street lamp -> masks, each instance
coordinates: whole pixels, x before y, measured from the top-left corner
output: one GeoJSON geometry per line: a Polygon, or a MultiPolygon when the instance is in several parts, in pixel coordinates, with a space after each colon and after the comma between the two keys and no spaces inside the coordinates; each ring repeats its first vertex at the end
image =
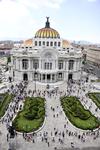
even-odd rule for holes
{"type": "Polygon", "coordinates": [[[37,71],[36,73],[37,66],[35,62],[35,93],[36,91],[36,77],[37,71]]]}
{"type": "Polygon", "coordinates": [[[67,84],[67,95],[69,95],[68,87],[69,83],[69,67],[68,69],[68,73],[67,84]]]}
{"type": "MultiPolygon", "coordinates": [[[[9,139],[9,150],[13,150],[11,149],[15,150],[17,145],[16,140],[16,134],[15,130],[13,126],[9,126],[8,131],[10,136],[9,139]]],[[[7,133],[7,135],[8,135],[8,134],[7,133]]]]}

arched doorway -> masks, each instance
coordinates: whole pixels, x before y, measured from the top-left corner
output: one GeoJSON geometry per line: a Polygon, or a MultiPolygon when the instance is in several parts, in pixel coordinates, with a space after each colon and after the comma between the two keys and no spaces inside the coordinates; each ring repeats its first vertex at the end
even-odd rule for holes
{"type": "Polygon", "coordinates": [[[47,74],[47,81],[50,81],[50,74],[47,74]]]}
{"type": "Polygon", "coordinates": [[[27,73],[24,73],[23,76],[23,81],[28,81],[28,77],[27,73]]]}
{"type": "Polygon", "coordinates": [[[71,80],[73,80],[73,74],[71,73],[69,74],[68,75],[68,81],[71,80]]]}

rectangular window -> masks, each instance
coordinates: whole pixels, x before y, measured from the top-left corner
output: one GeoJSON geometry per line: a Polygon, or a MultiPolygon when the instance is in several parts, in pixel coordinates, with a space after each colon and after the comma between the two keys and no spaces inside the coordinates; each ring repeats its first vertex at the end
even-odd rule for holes
{"type": "Polygon", "coordinates": [[[35,46],[37,46],[37,41],[35,41],[35,46]]]}
{"type": "Polygon", "coordinates": [[[47,70],[51,70],[52,68],[52,63],[47,62],[45,63],[44,64],[44,69],[47,70]]]}
{"type": "Polygon", "coordinates": [[[58,67],[60,68],[58,69],[63,69],[63,62],[61,60],[58,65],[60,65],[58,67]]]}
{"type": "Polygon", "coordinates": [[[27,70],[28,68],[28,60],[27,59],[23,59],[22,62],[22,69],[23,69],[27,70]]]}
{"type": "Polygon", "coordinates": [[[47,42],[47,46],[49,46],[49,42],[47,42]]]}
{"type": "Polygon", "coordinates": [[[62,73],[59,73],[58,76],[59,79],[62,80],[62,73]]]}
{"type": "Polygon", "coordinates": [[[53,81],[55,79],[55,75],[53,73],[52,78],[53,81]]]}
{"type": "Polygon", "coordinates": [[[43,41],[43,45],[45,46],[45,41],[43,41]]]}
{"type": "Polygon", "coordinates": [[[74,60],[69,60],[69,70],[72,70],[74,66],[74,60]]]}
{"type": "Polygon", "coordinates": [[[36,71],[34,74],[34,79],[38,79],[37,78],[38,75],[36,71]]]}
{"type": "Polygon", "coordinates": [[[34,69],[38,69],[39,67],[39,61],[37,60],[33,60],[33,67],[34,69]]]}
{"type": "Polygon", "coordinates": [[[57,46],[57,42],[54,42],[54,46],[57,46]]]}
{"type": "Polygon", "coordinates": [[[52,63],[50,63],[50,71],[52,68],[52,63]]]}
{"type": "Polygon", "coordinates": [[[44,65],[44,69],[46,69],[46,62],[44,65]]]}
{"type": "Polygon", "coordinates": [[[13,78],[15,76],[15,72],[13,70],[13,78]]]}
{"type": "Polygon", "coordinates": [[[37,62],[36,61],[33,65],[33,67],[34,69],[38,69],[39,66],[37,62]]]}
{"type": "Polygon", "coordinates": [[[40,75],[40,82],[41,80],[41,73],[40,75]]]}
{"type": "Polygon", "coordinates": [[[58,46],[60,47],[60,42],[58,42],[58,46]]]}
{"type": "Polygon", "coordinates": [[[49,63],[47,63],[47,69],[49,69],[49,63]]]}
{"type": "Polygon", "coordinates": [[[52,43],[51,41],[50,46],[53,46],[53,42],[52,43]]]}
{"type": "Polygon", "coordinates": [[[43,80],[45,80],[45,74],[43,74],[43,80]]]}

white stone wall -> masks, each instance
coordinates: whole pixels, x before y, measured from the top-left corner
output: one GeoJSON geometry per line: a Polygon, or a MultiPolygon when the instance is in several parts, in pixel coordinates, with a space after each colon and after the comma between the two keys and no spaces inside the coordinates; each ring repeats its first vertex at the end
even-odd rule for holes
{"type": "Polygon", "coordinates": [[[59,48],[59,50],[62,46],[62,40],[58,38],[53,39],[51,38],[34,38],[33,40],[33,44],[35,48],[39,49],[40,48],[46,47],[49,48],[59,48]],[[49,43],[49,46],[46,46],[47,41],[48,42],[50,42],[48,43],[53,42],[53,46],[51,47],[49,43]],[[54,42],[58,42],[56,43],[60,42],[60,46],[59,47],[57,43],[57,46],[54,46],[54,42]],[[40,47],[39,45],[39,41],[41,41],[41,43],[43,43],[44,40],[45,42],[45,46],[42,44],[41,45],[40,47]],[[37,41],[37,46],[35,46],[35,41],[37,41]]]}
{"type": "Polygon", "coordinates": [[[100,65],[100,48],[96,49],[98,48],[90,48],[92,49],[88,49],[87,52],[87,56],[86,57],[87,61],[94,62],[92,63],[96,64],[100,65]]]}
{"type": "MultiPolygon", "coordinates": [[[[12,58],[11,66],[12,64],[11,71],[11,75],[13,78],[13,71],[15,75],[14,78],[15,82],[16,81],[20,80],[21,82],[23,79],[23,74],[26,73],[27,73],[28,77],[28,80],[32,82],[34,79],[34,71],[35,71],[33,67],[33,59],[38,59],[39,61],[39,69],[38,67],[37,72],[39,75],[40,77],[40,74],[55,74],[55,83],[56,81],[57,75],[60,71],[63,75],[63,77],[62,81],[66,81],[67,83],[68,78],[68,74],[71,73],[73,74],[73,80],[79,80],[80,78],[80,69],[82,65],[81,60],[81,54],[79,54],[75,53],[75,54],[70,56],[69,53],[65,55],[60,54],[56,48],[52,49],[49,48],[45,49],[43,49],[43,48],[39,50],[38,53],[35,53],[33,49],[32,51],[32,55],[26,55],[24,56],[21,52],[21,50],[18,54],[18,51],[17,51],[13,53],[12,54],[11,60],[12,58]],[[27,70],[23,70],[22,65],[22,60],[24,59],[28,59],[28,66],[29,66],[27,70]],[[44,67],[44,63],[46,62],[52,62],[52,70],[45,70],[44,67]],[[72,70],[68,70],[69,68],[69,60],[74,60],[74,65],[72,70]],[[63,69],[60,69],[59,71],[58,65],[58,61],[61,60],[63,61],[63,69]],[[47,55],[44,54],[48,53],[48,52],[52,54],[51,58],[48,57],[46,58],[47,55]]],[[[45,40],[43,39],[42,39],[43,41],[45,40]]],[[[60,41],[60,39],[57,40],[60,41]]]]}
{"type": "MultiPolygon", "coordinates": [[[[52,70],[50,70],[52,73],[55,72],[56,69],[58,71],[64,73],[64,79],[63,79],[64,81],[68,80],[68,73],[72,73],[73,75],[73,79],[75,80],[79,79],[80,73],[79,74],[81,65],[80,60],[80,59],[75,61],[74,59],[74,66],[72,70],[68,70],[69,64],[70,63],[66,60],[67,61],[63,61],[63,69],[59,70],[58,69],[58,62],[54,60],[53,61],[53,66],[52,70]]],[[[33,79],[33,74],[32,76],[33,72],[34,72],[32,59],[30,59],[32,60],[28,59],[29,61],[29,65],[28,70],[23,70],[22,67],[22,59],[16,59],[16,62],[14,66],[13,64],[12,72],[11,70],[13,76],[13,70],[15,73],[15,75],[14,79],[17,80],[23,80],[23,73],[25,73],[25,71],[28,75],[28,78],[31,82],[33,79]]],[[[42,61],[42,65],[41,65],[41,61],[38,62],[40,62],[38,71],[39,73],[39,69],[41,73],[41,70],[44,70],[44,62],[46,61],[42,61]],[[42,66],[42,69],[41,67],[42,66]]],[[[48,70],[46,70],[44,71],[48,73],[48,70]]]]}

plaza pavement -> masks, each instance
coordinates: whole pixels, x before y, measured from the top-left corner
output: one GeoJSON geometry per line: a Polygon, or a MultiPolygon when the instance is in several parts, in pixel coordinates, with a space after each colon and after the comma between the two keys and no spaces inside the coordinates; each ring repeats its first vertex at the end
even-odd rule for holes
{"type": "MultiPolygon", "coordinates": [[[[22,136],[23,135],[17,135],[14,140],[10,140],[8,143],[6,136],[7,132],[6,128],[4,124],[0,123],[0,132],[1,130],[0,139],[0,150],[8,150],[9,144],[15,144],[16,150],[54,150],[54,147],[57,147],[57,150],[70,150],[71,148],[71,142],[73,143],[74,147],[74,149],[83,149],[87,148],[87,150],[97,150],[95,149],[100,150],[100,134],[99,137],[95,140],[92,138],[95,136],[91,135],[85,136],[85,142],[82,142],[81,140],[74,136],[69,136],[67,133],[63,139],[63,144],[60,144],[58,141],[59,137],[61,138],[61,136],[57,135],[59,136],[54,136],[54,127],[56,131],[60,132],[64,131],[64,134],[66,131],[66,129],[70,131],[75,133],[76,132],[80,135],[88,131],[85,131],[77,128],[70,123],[66,117],[64,113],[60,104],[60,97],[59,90],[56,97],[56,94],[52,95],[51,97],[45,96],[46,100],[46,115],[47,115],[44,126],[37,134],[38,135],[34,137],[35,143],[34,143],[31,141],[25,141],[22,136]],[[43,132],[48,132],[48,140],[50,145],[48,147],[47,143],[43,141],[42,143],[40,134],[42,135],[45,133],[43,132]],[[55,137],[55,142],[52,142],[52,138],[55,137]],[[52,111],[51,108],[52,106],[55,110],[56,111],[52,111]],[[66,128],[64,128],[64,124],[66,124],[66,128]],[[52,131],[53,135],[51,137],[51,133],[52,131]],[[57,116],[58,113],[58,118],[57,116]],[[55,114],[55,118],[54,116],[55,114]]],[[[82,102],[84,106],[88,108],[90,105],[91,107],[90,111],[96,116],[100,118],[100,111],[99,109],[96,113],[95,110],[96,106],[89,98],[85,97],[85,101],[82,102]],[[85,102],[88,101],[87,103],[85,102]]],[[[80,93],[82,91],[80,90],[78,95],[79,97],[84,96],[85,96],[85,94],[84,92],[80,93]]],[[[65,82],[60,88],[60,90],[62,90],[67,86],[65,82]]],[[[28,88],[28,89],[32,89],[34,88],[32,84],[30,84],[28,88]]],[[[89,91],[90,91],[90,87],[88,86],[86,86],[86,92],[89,91]]],[[[73,93],[71,94],[76,95],[77,95],[77,90],[73,93]]],[[[44,88],[42,85],[41,90],[45,90],[45,86],[44,88]]],[[[38,85],[37,83],[37,90],[40,86],[39,83],[38,85]]],[[[63,92],[62,94],[66,91],[61,91],[63,92]]],[[[92,91],[94,89],[92,88],[91,88],[92,91]]],[[[77,88],[79,88],[78,86],[77,88]]]]}

